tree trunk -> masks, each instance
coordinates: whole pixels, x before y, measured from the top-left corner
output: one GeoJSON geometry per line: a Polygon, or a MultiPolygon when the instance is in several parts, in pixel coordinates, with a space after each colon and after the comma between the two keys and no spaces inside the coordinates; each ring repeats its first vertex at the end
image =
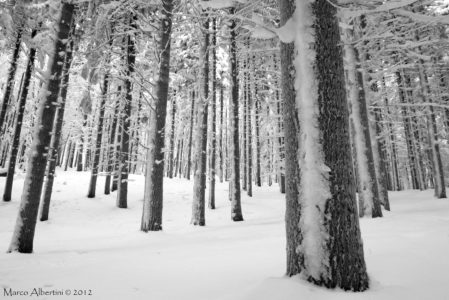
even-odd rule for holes
{"type": "Polygon", "coordinates": [[[107,151],[108,151],[107,175],[105,181],[104,194],[108,195],[111,191],[111,180],[112,174],[115,170],[114,171],[115,161],[114,156],[115,146],[114,142],[116,142],[115,140],[117,129],[118,117],[119,105],[121,90],[121,85],[119,85],[117,89],[117,99],[114,106],[114,112],[112,116],[112,122],[111,126],[109,139],[107,151]]]}
{"type": "Polygon", "coordinates": [[[211,209],[215,209],[215,194],[216,160],[216,154],[217,150],[216,147],[217,143],[216,116],[216,95],[217,79],[216,72],[217,68],[216,45],[217,47],[216,38],[216,18],[212,18],[212,46],[212,68],[211,72],[212,78],[212,87],[211,94],[212,92],[211,103],[211,121],[210,142],[210,147],[209,186],[209,192],[208,207],[211,209]]]}
{"type": "MultiPolygon", "coordinates": [[[[32,47],[29,52],[27,65],[24,77],[24,80],[21,94],[20,95],[14,132],[9,160],[8,171],[6,180],[5,185],[3,197],[3,201],[10,201],[12,192],[14,174],[17,160],[17,156],[19,148],[20,138],[24,113],[29,87],[31,81],[31,77],[34,67],[34,63],[36,51],[36,48],[32,47]]],[[[31,38],[34,38],[38,30],[34,29],[31,34],[31,38]]]]}
{"type": "MultiPolygon", "coordinates": [[[[298,53],[293,64],[297,66],[295,79],[297,116],[293,121],[299,121],[299,133],[292,131],[291,135],[297,134],[298,159],[300,174],[297,178],[299,185],[299,194],[293,195],[293,201],[299,201],[301,207],[299,223],[293,224],[293,229],[297,235],[301,235],[295,258],[299,262],[301,274],[311,282],[331,288],[339,287],[344,290],[362,291],[368,288],[369,282],[366,269],[358,220],[350,144],[348,116],[348,105],[346,99],[341,43],[336,8],[326,0],[317,0],[312,3],[296,0],[295,19],[299,28],[303,28],[302,32],[298,32],[295,39],[295,49],[298,53]]],[[[288,209],[287,214],[299,212],[288,209]]],[[[282,69],[286,72],[291,65],[282,69]]]]}
{"type": "Polygon", "coordinates": [[[0,112],[0,134],[3,134],[3,127],[5,119],[7,108],[9,104],[11,94],[13,93],[14,79],[16,74],[17,68],[17,63],[19,59],[20,48],[21,44],[23,27],[20,23],[18,29],[17,27],[17,32],[14,49],[13,54],[11,59],[11,63],[8,72],[8,76],[5,91],[3,96],[3,100],[0,112]]]}
{"type": "Polygon", "coordinates": [[[366,95],[364,88],[364,84],[363,75],[361,69],[358,51],[352,44],[352,33],[348,32],[348,43],[345,44],[345,50],[348,72],[347,74],[349,90],[348,100],[350,109],[350,118],[354,129],[353,136],[358,178],[359,192],[359,216],[362,217],[366,215],[373,218],[382,217],[375,167],[369,122],[366,95]]]}
{"type": "MultiPolygon", "coordinates": [[[[118,208],[127,208],[128,182],[129,170],[130,166],[129,162],[130,134],[132,99],[132,87],[131,78],[134,74],[136,56],[135,41],[129,33],[127,39],[127,60],[126,62],[127,66],[126,77],[124,81],[125,93],[125,101],[123,114],[122,127],[119,162],[120,173],[119,178],[117,195],[116,204],[118,208]]],[[[136,16],[133,14],[130,15],[130,27],[136,29],[136,16]]]]}
{"type": "Polygon", "coordinates": [[[48,78],[48,82],[46,87],[47,93],[42,93],[43,97],[41,101],[35,126],[35,130],[34,137],[31,148],[32,154],[29,159],[27,173],[25,179],[20,208],[13,236],[8,252],[32,253],[33,249],[33,243],[39,203],[51,139],[51,132],[55,114],[59,91],[64,59],[64,54],[66,49],[65,43],[68,39],[75,5],[63,2],[57,32],[53,57],[49,66],[52,76],[48,78]]]}
{"type": "Polygon", "coordinates": [[[100,154],[102,144],[103,128],[105,108],[107,97],[109,82],[109,73],[107,70],[104,75],[103,84],[101,92],[102,92],[99,113],[97,128],[96,146],[94,150],[94,157],[89,186],[87,198],[94,198],[96,193],[96,185],[98,173],[99,172],[100,154]]]}
{"type": "Polygon", "coordinates": [[[172,98],[172,105],[171,122],[170,139],[169,137],[170,143],[170,148],[168,162],[167,161],[168,167],[167,174],[169,178],[173,178],[174,164],[174,148],[175,130],[175,126],[176,106],[176,92],[174,92],[172,98]]]}
{"type": "Polygon", "coordinates": [[[195,90],[192,90],[191,97],[191,101],[190,120],[189,133],[188,148],[187,167],[186,173],[186,177],[189,181],[190,180],[191,166],[192,161],[191,157],[192,153],[192,146],[193,130],[194,118],[195,104],[194,106],[195,100],[195,90]]]}
{"type": "MultiPolygon", "coordinates": [[[[252,174],[253,170],[252,165],[252,119],[251,115],[252,109],[252,83],[251,72],[248,71],[247,80],[247,101],[246,105],[247,117],[247,150],[246,148],[247,154],[247,195],[252,198],[252,174]]],[[[251,60],[248,57],[248,69],[250,69],[251,60]]]]}
{"type": "Polygon", "coordinates": [[[65,105],[68,89],[70,67],[73,56],[73,39],[71,39],[67,48],[66,55],[63,68],[63,72],[59,96],[60,100],[56,113],[54,124],[54,131],[47,164],[48,171],[42,194],[40,206],[40,213],[39,217],[40,221],[44,221],[48,220],[52,191],[56,166],[56,158],[57,150],[59,146],[62,133],[62,128],[64,117],[65,105]]]}
{"type": "MultiPolygon", "coordinates": [[[[292,276],[301,273],[303,257],[301,253],[297,251],[302,239],[302,234],[299,228],[301,209],[298,199],[298,193],[299,173],[297,156],[298,146],[297,132],[299,131],[299,124],[295,100],[296,96],[294,85],[294,63],[293,63],[295,52],[294,43],[286,43],[282,42],[280,46],[281,74],[281,82],[283,106],[284,133],[285,139],[285,172],[286,182],[285,186],[286,208],[285,218],[287,243],[286,247],[287,257],[286,276],[292,276]]],[[[294,0],[279,0],[281,19],[280,26],[283,26],[292,16],[295,9],[294,0]]]]}
{"type": "Polygon", "coordinates": [[[205,12],[203,15],[206,19],[202,25],[204,33],[200,53],[200,58],[202,62],[201,87],[198,110],[198,121],[195,140],[196,158],[195,157],[196,166],[194,174],[193,201],[192,206],[192,215],[191,224],[195,225],[204,226],[205,224],[205,199],[206,177],[207,151],[208,110],[209,94],[209,21],[205,12]]]}
{"type": "MultiPolygon", "coordinates": [[[[239,97],[238,84],[237,47],[236,39],[237,37],[237,25],[235,19],[231,18],[229,27],[230,31],[230,45],[229,49],[230,55],[230,79],[231,83],[230,114],[231,127],[230,158],[231,171],[230,186],[231,214],[231,219],[234,221],[243,221],[241,202],[240,179],[240,160],[239,137],[239,97]]],[[[234,15],[236,11],[236,7],[230,7],[230,16],[234,15]]]]}
{"type": "Polygon", "coordinates": [[[163,3],[162,18],[160,21],[160,38],[158,48],[160,60],[159,74],[156,84],[156,91],[154,101],[155,112],[150,119],[149,144],[147,163],[144,200],[141,230],[145,232],[162,230],[163,187],[164,155],[163,151],[164,145],[164,133],[169,82],[170,58],[170,40],[172,25],[172,20],[173,0],[165,0],[163,3]]]}

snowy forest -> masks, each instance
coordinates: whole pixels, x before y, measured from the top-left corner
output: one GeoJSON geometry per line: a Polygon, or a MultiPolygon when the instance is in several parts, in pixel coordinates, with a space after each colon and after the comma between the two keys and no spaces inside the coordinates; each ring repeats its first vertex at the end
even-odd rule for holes
{"type": "Polygon", "coordinates": [[[0,294],[6,299],[65,299],[75,296],[85,299],[220,299],[224,300],[357,299],[449,299],[449,203],[446,190],[449,174],[449,0],[0,0],[0,193],[0,294]]]}

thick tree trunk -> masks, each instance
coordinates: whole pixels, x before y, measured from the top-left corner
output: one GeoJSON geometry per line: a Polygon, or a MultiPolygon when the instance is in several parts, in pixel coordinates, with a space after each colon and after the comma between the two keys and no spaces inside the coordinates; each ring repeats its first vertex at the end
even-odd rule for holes
{"type": "Polygon", "coordinates": [[[73,55],[73,40],[70,40],[67,50],[63,68],[63,72],[59,96],[60,102],[59,101],[54,124],[54,131],[52,141],[52,145],[50,149],[47,165],[48,171],[44,185],[40,206],[40,213],[39,217],[40,221],[44,221],[48,220],[53,185],[56,166],[56,160],[57,150],[59,146],[62,133],[62,128],[64,117],[66,97],[67,97],[69,79],[70,74],[69,73],[73,55]]]}
{"type": "MultiPolygon", "coordinates": [[[[229,158],[231,167],[230,170],[231,175],[230,182],[231,217],[232,221],[243,221],[241,202],[240,179],[240,160],[239,137],[239,103],[237,53],[238,52],[236,40],[237,36],[237,25],[235,19],[231,18],[229,27],[230,31],[230,45],[229,49],[230,55],[230,78],[231,84],[230,113],[231,129],[230,154],[229,158]]],[[[235,14],[236,8],[232,7],[229,12],[231,16],[235,14]]]]}
{"type": "MultiPolygon", "coordinates": [[[[297,0],[295,13],[298,27],[303,28],[295,37],[295,50],[299,51],[294,63],[297,67],[295,83],[297,116],[292,122],[299,121],[299,133],[295,130],[290,135],[297,134],[298,157],[300,167],[300,176],[295,177],[299,184],[299,194],[293,194],[293,201],[299,201],[301,207],[299,223],[294,223],[292,229],[297,235],[301,235],[300,245],[297,245],[295,258],[299,263],[301,274],[311,282],[331,288],[338,287],[345,290],[362,291],[368,288],[369,282],[366,269],[358,220],[350,144],[348,114],[348,105],[346,99],[341,43],[336,8],[326,0],[317,0],[311,3],[297,0]]],[[[287,215],[299,212],[287,210],[287,215]]],[[[283,68],[284,72],[289,69],[283,68]]]]}
{"type": "Polygon", "coordinates": [[[207,18],[207,14],[203,14],[206,19],[202,26],[204,31],[203,40],[200,52],[200,59],[202,59],[201,89],[198,110],[198,122],[196,131],[195,142],[196,155],[195,160],[196,167],[194,173],[193,201],[192,206],[192,215],[191,224],[195,225],[204,226],[205,224],[205,199],[206,177],[207,151],[208,110],[209,92],[209,21],[207,18]]]}
{"type": "MultiPolygon", "coordinates": [[[[12,193],[13,181],[17,159],[17,154],[18,154],[22,124],[29,87],[31,81],[31,77],[34,67],[34,63],[36,51],[36,48],[32,47],[29,52],[27,65],[24,77],[24,79],[17,110],[17,115],[15,125],[14,134],[12,140],[11,152],[9,157],[9,161],[7,177],[5,183],[5,185],[3,197],[3,201],[10,201],[12,193]]],[[[32,32],[31,37],[34,38],[37,32],[35,28],[32,32]]]]}
{"type": "Polygon", "coordinates": [[[158,78],[156,84],[156,90],[154,102],[155,111],[150,119],[149,144],[147,163],[144,200],[141,230],[145,232],[162,230],[163,187],[164,157],[163,149],[164,147],[164,133],[169,82],[170,58],[170,40],[172,25],[172,20],[173,0],[165,0],[163,3],[162,16],[160,22],[160,38],[158,47],[160,62],[158,78]]]}
{"type": "Polygon", "coordinates": [[[60,19],[58,23],[57,32],[53,57],[49,66],[52,76],[48,78],[48,82],[45,89],[49,92],[43,94],[35,126],[35,130],[34,137],[31,148],[32,154],[29,159],[19,212],[13,236],[8,252],[32,253],[33,249],[33,243],[39,205],[43,182],[51,139],[51,132],[55,114],[59,91],[65,51],[66,50],[65,43],[68,39],[74,11],[74,5],[64,2],[62,4],[60,19]]]}

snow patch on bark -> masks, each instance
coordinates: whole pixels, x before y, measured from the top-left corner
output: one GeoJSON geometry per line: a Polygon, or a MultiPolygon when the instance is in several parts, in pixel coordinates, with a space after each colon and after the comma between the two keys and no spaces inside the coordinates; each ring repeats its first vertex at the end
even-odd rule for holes
{"type": "Polygon", "coordinates": [[[330,169],[324,163],[324,156],[320,137],[319,122],[318,90],[317,79],[314,68],[316,57],[316,53],[314,49],[315,35],[313,25],[315,21],[312,11],[313,0],[296,0],[296,9],[292,22],[296,24],[294,37],[296,56],[294,63],[296,71],[295,85],[296,95],[296,103],[299,113],[298,117],[300,130],[298,139],[299,145],[298,159],[300,171],[299,201],[301,206],[301,220],[299,225],[304,236],[298,250],[303,253],[305,266],[304,275],[318,280],[328,277],[327,271],[329,264],[329,256],[326,245],[329,237],[325,225],[325,207],[328,200],[331,196],[329,182],[329,175],[330,169]]]}

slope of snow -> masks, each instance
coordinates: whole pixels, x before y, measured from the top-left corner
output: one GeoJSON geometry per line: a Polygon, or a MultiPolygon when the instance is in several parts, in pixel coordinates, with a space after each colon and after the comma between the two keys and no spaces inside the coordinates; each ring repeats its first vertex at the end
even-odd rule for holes
{"type": "MultiPolygon", "coordinates": [[[[130,176],[129,189],[129,209],[115,209],[115,192],[108,196],[102,195],[104,177],[99,177],[97,198],[89,200],[86,196],[90,173],[64,172],[59,170],[55,179],[54,195],[51,206],[50,221],[37,224],[34,254],[6,254],[14,226],[24,176],[20,174],[16,178],[12,203],[0,203],[0,293],[3,298],[20,299],[33,299],[38,297],[22,296],[5,297],[3,288],[30,291],[34,288],[41,288],[46,291],[72,289],[91,290],[93,296],[77,296],[83,299],[135,299],[186,300],[243,299],[260,300],[271,299],[449,299],[449,257],[449,199],[433,200],[432,191],[408,191],[390,194],[393,213],[386,212],[384,218],[361,220],[367,266],[371,281],[371,289],[363,293],[352,293],[316,287],[297,278],[283,277],[285,267],[284,196],[278,193],[278,186],[255,188],[253,199],[242,194],[242,204],[245,221],[236,223],[230,221],[230,207],[227,194],[227,183],[217,184],[217,210],[206,212],[206,228],[189,226],[193,183],[182,179],[165,179],[164,232],[145,233],[139,232],[144,182],[142,176],[130,176]]],[[[40,296],[39,299],[68,299],[68,296],[40,296]]],[[[3,191],[4,178],[0,178],[0,191],[3,191]]]]}

